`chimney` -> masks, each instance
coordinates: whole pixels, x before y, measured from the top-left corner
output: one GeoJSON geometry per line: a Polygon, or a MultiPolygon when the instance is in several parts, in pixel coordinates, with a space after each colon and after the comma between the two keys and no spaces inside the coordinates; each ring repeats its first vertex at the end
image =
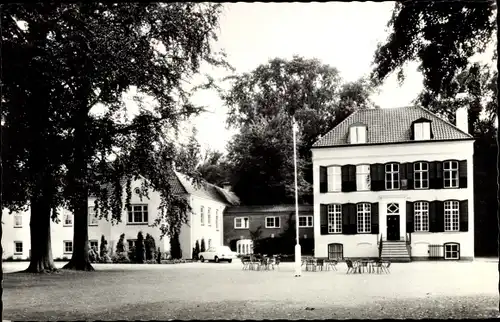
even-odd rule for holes
{"type": "Polygon", "coordinates": [[[223,189],[229,191],[231,191],[231,187],[232,188],[230,183],[228,182],[224,182],[222,185],[223,189]]]}
{"type": "Polygon", "coordinates": [[[469,133],[468,120],[468,112],[467,107],[461,107],[456,110],[456,112],[455,125],[461,130],[466,133],[469,133]]]}

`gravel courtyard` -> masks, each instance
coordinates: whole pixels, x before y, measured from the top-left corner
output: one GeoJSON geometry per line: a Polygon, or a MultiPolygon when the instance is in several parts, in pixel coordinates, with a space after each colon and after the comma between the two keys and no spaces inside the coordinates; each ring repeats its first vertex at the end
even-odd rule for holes
{"type": "MultiPolygon", "coordinates": [[[[97,264],[95,272],[65,272],[47,275],[33,275],[21,273],[9,273],[4,276],[4,319],[13,320],[108,320],[193,319],[335,319],[354,318],[367,319],[390,318],[487,318],[498,317],[498,280],[497,263],[493,260],[477,260],[473,262],[428,262],[396,263],[391,266],[391,274],[365,274],[345,275],[346,264],[339,263],[337,272],[304,272],[300,278],[293,277],[293,263],[282,263],[278,271],[241,271],[241,263],[193,263],[170,265],[127,265],[97,264]]],[[[25,269],[28,263],[3,263],[5,272],[11,272],[25,269]]],[[[64,263],[56,263],[60,268],[64,263]]]]}

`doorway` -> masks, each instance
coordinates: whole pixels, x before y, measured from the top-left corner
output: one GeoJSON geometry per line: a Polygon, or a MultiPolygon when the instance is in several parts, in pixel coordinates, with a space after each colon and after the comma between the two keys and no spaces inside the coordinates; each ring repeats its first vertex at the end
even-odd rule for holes
{"type": "Polygon", "coordinates": [[[400,216],[398,215],[387,215],[387,240],[389,241],[393,241],[400,240],[400,216]]]}

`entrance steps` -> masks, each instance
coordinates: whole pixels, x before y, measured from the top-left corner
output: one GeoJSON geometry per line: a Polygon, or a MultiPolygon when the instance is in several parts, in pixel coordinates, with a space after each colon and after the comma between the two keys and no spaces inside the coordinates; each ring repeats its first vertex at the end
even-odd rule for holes
{"type": "Polygon", "coordinates": [[[389,260],[392,262],[410,262],[411,258],[405,241],[382,241],[382,246],[381,259],[385,260],[389,260]]]}

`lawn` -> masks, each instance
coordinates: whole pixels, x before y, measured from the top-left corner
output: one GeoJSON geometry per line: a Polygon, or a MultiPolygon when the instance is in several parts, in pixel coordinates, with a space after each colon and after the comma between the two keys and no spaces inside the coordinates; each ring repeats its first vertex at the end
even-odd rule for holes
{"type": "MultiPolygon", "coordinates": [[[[102,320],[201,319],[269,319],[418,318],[477,318],[497,317],[498,293],[497,289],[498,275],[496,262],[477,261],[473,262],[421,262],[393,264],[391,274],[383,275],[371,274],[345,275],[345,264],[340,263],[338,272],[303,272],[302,277],[294,278],[292,263],[282,263],[279,271],[241,271],[241,263],[193,263],[170,265],[121,265],[103,264],[95,265],[96,272],[69,272],[47,275],[33,275],[22,273],[9,273],[4,276],[4,319],[15,320],[102,320]]],[[[21,270],[27,263],[15,263],[21,270]]],[[[4,263],[7,272],[12,263],[4,263]]]]}

